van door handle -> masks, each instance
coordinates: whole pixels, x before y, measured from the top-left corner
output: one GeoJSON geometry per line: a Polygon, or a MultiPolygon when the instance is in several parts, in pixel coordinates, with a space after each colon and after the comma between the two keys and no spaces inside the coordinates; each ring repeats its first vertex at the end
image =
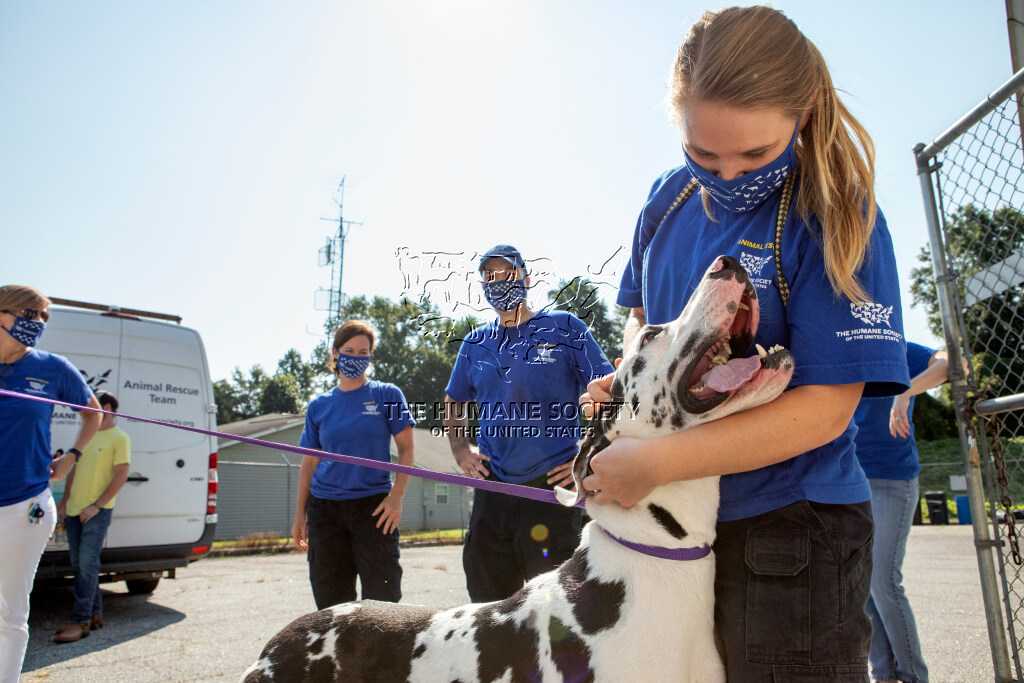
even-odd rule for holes
{"type": "Polygon", "coordinates": [[[141,475],[134,474],[129,476],[126,481],[129,482],[145,482],[150,481],[148,477],[141,475]]]}

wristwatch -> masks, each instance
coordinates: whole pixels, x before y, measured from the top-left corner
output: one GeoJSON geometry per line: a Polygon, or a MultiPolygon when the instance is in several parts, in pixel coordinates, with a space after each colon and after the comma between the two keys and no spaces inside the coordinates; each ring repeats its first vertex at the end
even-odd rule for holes
{"type": "Polygon", "coordinates": [[[79,461],[83,454],[77,448],[71,447],[66,453],[74,455],[76,463],[79,461]]]}

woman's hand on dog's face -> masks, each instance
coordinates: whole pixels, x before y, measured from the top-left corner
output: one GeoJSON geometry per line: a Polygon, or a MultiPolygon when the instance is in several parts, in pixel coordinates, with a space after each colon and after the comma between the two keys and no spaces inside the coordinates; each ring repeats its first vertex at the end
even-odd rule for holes
{"type": "Polygon", "coordinates": [[[618,437],[604,449],[593,457],[590,464],[593,473],[585,478],[582,483],[585,491],[593,493],[595,502],[600,504],[615,503],[625,508],[630,508],[649,494],[657,485],[651,470],[640,461],[642,454],[643,440],[630,437],[618,437]]]}
{"type": "MultiPolygon", "coordinates": [[[[588,418],[592,418],[595,413],[599,410],[601,404],[611,401],[611,388],[614,377],[614,373],[612,373],[593,380],[588,384],[587,391],[579,397],[579,401],[583,414],[588,418]]],[[[622,358],[616,358],[613,364],[617,369],[622,362],[622,358]]]]}

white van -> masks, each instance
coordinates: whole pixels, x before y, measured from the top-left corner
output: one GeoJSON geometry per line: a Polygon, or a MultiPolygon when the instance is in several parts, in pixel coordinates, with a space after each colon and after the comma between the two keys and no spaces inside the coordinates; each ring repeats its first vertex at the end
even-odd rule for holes
{"type": "MultiPolygon", "coordinates": [[[[101,557],[101,582],[124,580],[132,593],[152,593],[162,576],[174,577],[174,571],[209,552],[216,525],[217,466],[216,440],[210,436],[120,419],[118,425],[132,440],[132,459],[128,481],[118,495],[112,520],[101,557]]],[[[52,298],[51,316],[39,347],[66,356],[83,374],[94,392],[108,391],[117,397],[121,413],[216,430],[216,407],[203,343],[197,331],[180,325],[179,317],[52,298]]],[[[37,581],[72,577],[65,533],[59,529],[45,551],[37,573],[37,581]]],[[[79,426],[78,414],[69,409],[55,406],[51,428],[53,449],[66,449],[72,445],[79,426]]],[[[55,499],[60,500],[64,487],[64,482],[52,482],[55,499]]]]}

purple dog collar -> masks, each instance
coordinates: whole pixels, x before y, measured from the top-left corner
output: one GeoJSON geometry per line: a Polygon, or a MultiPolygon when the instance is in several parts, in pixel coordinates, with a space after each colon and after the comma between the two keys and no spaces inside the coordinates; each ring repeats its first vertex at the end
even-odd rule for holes
{"type": "Polygon", "coordinates": [[[706,544],[701,546],[681,548],[671,548],[655,546],[632,542],[618,537],[603,528],[598,527],[609,537],[623,546],[646,555],[663,559],[679,561],[687,561],[698,560],[708,556],[712,550],[710,546],[706,544]]]}

